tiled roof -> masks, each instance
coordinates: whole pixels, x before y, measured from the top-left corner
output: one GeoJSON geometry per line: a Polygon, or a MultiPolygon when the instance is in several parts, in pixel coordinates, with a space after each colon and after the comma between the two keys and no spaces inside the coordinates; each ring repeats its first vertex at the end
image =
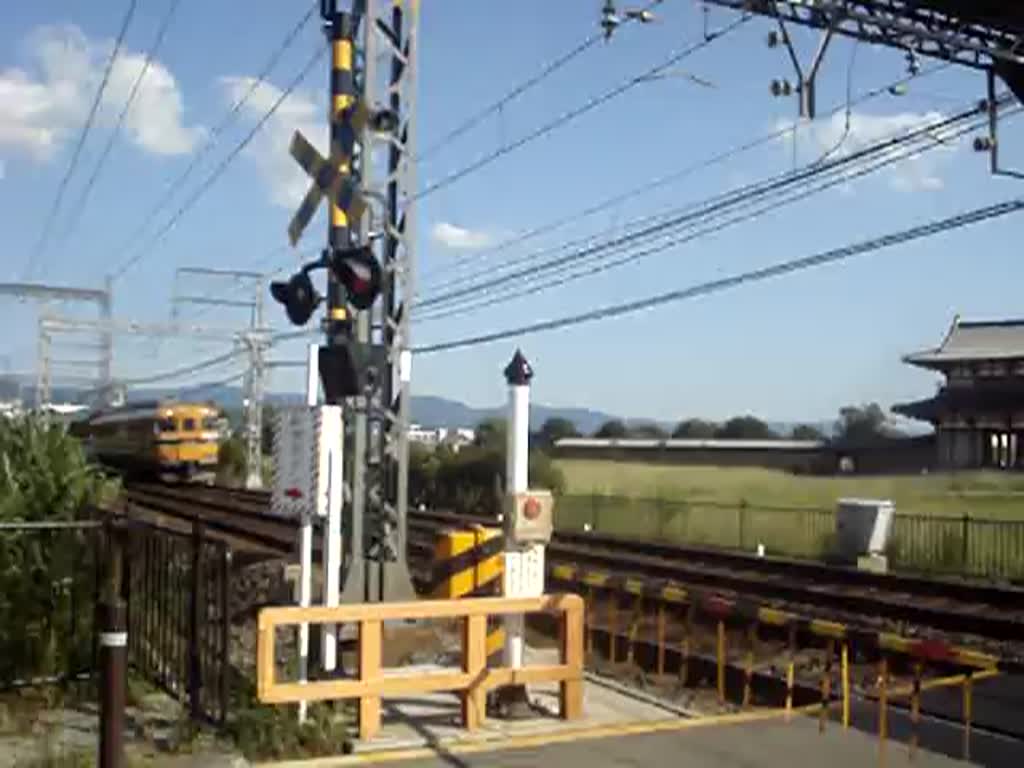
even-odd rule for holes
{"type": "Polygon", "coordinates": [[[979,322],[964,322],[955,320],[946,337],[938,348],[908,355],[904,358],[906,362],[925,366],[958,361],[1024,358],[1024,320],[1014,320],[979,322]]]}

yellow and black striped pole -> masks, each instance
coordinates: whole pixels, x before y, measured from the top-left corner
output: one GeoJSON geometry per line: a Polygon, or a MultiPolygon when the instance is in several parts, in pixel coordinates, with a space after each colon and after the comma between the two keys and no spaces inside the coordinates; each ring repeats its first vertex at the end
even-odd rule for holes
{"type": "MultiPolygon", "coordinates": [[[[344,157],[343,166],[339,169],[343,175],[351,172],[351,158],[340,150],[345,121],[349,119],[348,114],[355,100],[355,86],[353,74],[354,48],[352,15],[332,8],[326,29],[331,48],[330,97],[330,136],[332,157],[344,157]]],[[[328,321],[327,332],[329,345],[343,344],[350,332],[350,324],[342,286],[333,273],[328,269],[328,321]]],[[[347,212],[330,199],[330,211],[328,219],[328,246],[333,252],[350,246],[350,224],[347,212]]]]}

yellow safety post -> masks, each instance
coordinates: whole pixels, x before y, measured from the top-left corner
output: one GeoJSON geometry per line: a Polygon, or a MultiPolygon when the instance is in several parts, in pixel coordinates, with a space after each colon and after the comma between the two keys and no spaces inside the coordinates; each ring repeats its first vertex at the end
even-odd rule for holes
{"type": "Polygon", "coordinates": [[[826,645],[826,656],[823,668],[820,686],[821,696],[821,706],[819,714],[819,732],[823,733],[825,729],[825,724],[828,717],[829,706],[831,694],[831,682],[832,667],[835,650],[835,639],[829,638],[826,645]]]}
{"type": "Polygon", "coordinates": [[[918,732],[920,719],[920,705],[921,683],[922,666],[921,662],[916,661],[913,666],[913,676],[911,698],[911,732],[909,754],[909,758],[912,762],[916,756],[919,736],[918,732]]]}
{"type": "Polygon", "coordinates": [[[887,710],[888,690],[887,686],[888,670],[888,662],[887,657],[883,654],[879,663],[879,721],[878,726],[879,748],[879,763],[884,765],[885,759],[885,751],[888,727],[887,716],[887,710]]]}
{"type": "Polygon", "coordinates": [[[843,712],[842,719],[844,728],[849,728],[850,722],[850,692],[849,647],[848,642],[844,640],[841,646],[841,668],[843,705],[843,712]]]}
{"type": "Polygon", "coordinates": [[[724,704],[726,691],[726,640],[725,623],[723,619],[719,619],[717,625],[717,648],[716,652],[717,670],[717,686],[719,702],[724,704]]]}
{"type": "MultiPolygon", "coordinates": [[[[499,529],[479,526],[471,530],[451,530],[443,532],[435,543],[435,573],[433,593],[434,598],[454,599],[475,596],[498,596],[501,592],[501,582],[504,566],[502,554],[503,546],[503,532],[499,529]]],[[[498,662],[504,646],[504,631],[500,617],[492,616],[487,618],[486,658],[492,666],[498,662]]]]}
{"type": "Polygon", "coordinates": [[[665,657],[665,610],[664,603],[659,602],[657,612],[657,674],[660,676],[664,675],[665,657]]]}
{"type": "Polygon", "coordinates": [[[787,722],[791,719],[793,707],[795,668],[796,627],[791,625],[789,628],[787,648],[786,696],[785,707],[785,717],[787,722]]]}
{"type": "Polygon", "coordinates": [[[970,743],[972,716],[972,690],[973,684],[972,671],[968,671],[964,677],[963,690],[963,701],[962,701],[964,725],[963,732],[963,758],[965,761],[970,759],[970,743]]]}

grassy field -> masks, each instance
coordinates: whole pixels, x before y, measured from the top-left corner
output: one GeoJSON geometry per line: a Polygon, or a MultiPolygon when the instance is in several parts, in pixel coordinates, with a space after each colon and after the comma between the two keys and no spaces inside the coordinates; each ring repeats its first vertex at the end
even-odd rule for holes
{"type": "Polygon", "coordinates": [[[897,512],[961,517],[966,514],[977,519],[1024,520],[1024,475],[998,472],[980,472],[902,476],[863,476],[825,477],[793,475],[782,471],[756,468],[703,467],[616,461],[565,459],[556,462],[566,476],[568,494],[618,496],[676,501],[697,501],[737,504],[744,501],[753,506],[819,507],[832,510],[838,497],[853,497],[891,499],[895,504],[897,512]]]}
{"type": "Polygon", "coordinates": [[[567,478],[567,492],[556,505],[556,528],[589,529],[616,535],[751,551],[763,544],[769,554],[821,558],[835,552],[835,500],[844,497],[892,499],[897,509],[887,550],[892,566],[907,570],[978,575],[998,579],[1024,580],[1024,476],[991,472],[878,477],[811,477],[758,468],[703,467],[576,459],[556,462],[567,478]]]}

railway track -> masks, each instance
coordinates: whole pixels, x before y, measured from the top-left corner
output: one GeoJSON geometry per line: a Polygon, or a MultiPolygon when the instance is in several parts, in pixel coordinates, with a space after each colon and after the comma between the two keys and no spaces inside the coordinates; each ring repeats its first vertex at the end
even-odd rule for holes
{"type": "MultiPolygon", "coordinates": [[[[932,579],[909,575],[876,574],[814,562],[777,558],[759,558],[741,553],[622,538],[599,533],[558,531],[548,548],[549,562],[620,577],[717,590],[734,598],[765,600],[781,606],[798,606],[802,613],[834,620],[839,617],[912,632],[922,628],[999,643],[1015,657],[1024,658],[1024,589],[960,580],[932,579]]],[[[229,489],[130,485],[125,492],[127,500],[138,507],[202,522],[211,530],[249,540],[282,553],[293,552],[296,521],[268,516],[269,495],[265,492],[229,489]]],[[[437,530],[476,523],[495,525],[495,520],[440,512],[413,511],[409,520],[410,557],[428,564],[437,530]]]]}

